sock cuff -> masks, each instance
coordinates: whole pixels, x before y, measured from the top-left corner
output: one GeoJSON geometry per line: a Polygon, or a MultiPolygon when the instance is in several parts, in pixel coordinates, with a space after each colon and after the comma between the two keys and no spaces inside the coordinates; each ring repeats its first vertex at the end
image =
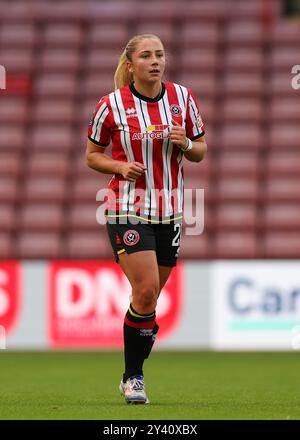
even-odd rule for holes
{"type": "Polygon", "coordinates": [[[143,321],[140,320],[139,322],[129,320],[126,314],[124,321],[124,325],[130,327],[137,329],[154,329],[155,325],[155,320],[143,321]]]}
{"type": "Polygon", "coordinates": [[[148,319],[152,318],[154,319],[156,315],[155,310],[152,313],[148,314],[139,314],[132,306],[132,304],[130,304],[128,311],[130,315],[136,318],[144,319],[148,319]]]}

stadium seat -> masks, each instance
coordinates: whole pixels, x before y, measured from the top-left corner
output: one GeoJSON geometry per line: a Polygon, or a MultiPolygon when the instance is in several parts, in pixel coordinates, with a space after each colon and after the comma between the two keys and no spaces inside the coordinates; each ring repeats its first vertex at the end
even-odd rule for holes
{"type": "Polygon", "coordinates": [[[94,175],[86,176],[81,176],[75,180],[72,186],[72,192],[70,196],[73,202],[87,202],[92,203],[92,202],[96,203],[96,196],[99,190],[106,190],[108,183],[111,178],[111,175],[107,175],[100,173],[95,173],[94,175]]]}
{"type": "Polygon", "coordinates": [[[24,73],[25,72],[30,72],[33,68],[34,59],[33,52],[31,48],[12,48],[3,46],[0,50],[0,55],[1,65],[5,66],[7,72],[20,72],[24,73]]]}
{"type": "Polygon", "coordinates": [[[31,176],[34,177],[43,177],[47,176],[58,177],[64,178],[72,172],[72,166],[69,159],[68,155],[64,152],[45,152],[33,151],[27,160],[26,169],[27,177],[31,176]]]}
{"type": "Polygon", "coordinates": [[[277,97],[281,96],[286,98],[290,97],[291,98],[295,98],[295,91],[292,86],[291,83],[293,76],[291,72],[291,66],[287,71],[283,72],[270,71],[270,77],[269,81],[265,85],[265,91],[268,92],[270,97],[277,97]]]}
{"type": "Polygon", "coordinates": [[[289,204],[285,202],[286,203],[272,203],[264,205],[262,216],[262,220],[263,226],[266,231],[277,230],[290,230],[299,231],[300,219],[300,203],[289,204]]]}
{"type": "Polygon", "coordinates": [[[4,22],[0,29],[0,47],[24,48],[29,47],[33,47],[37,42],[38,36],[37,29],[33,23],[10,23],[4,22]]]}
{"type": "Polygon", "coordinates": [[[23,232],[18,235],[16,240],[15,249],[16,254],[17,258],[24,259],[55,259],[60,258],[63,254],[63,245],[60,234],[55,232],[23,232]]]}
{"type": "Polygon", "coordinates": [[[279,48],[280,47],[288,48],[289,49],[293,47],[299,48],[300,34],[300,30],[299,23],[288,20],[276,20],[273,24],[270,34],[270,40],[271,44],[279,48]]]}
{"type": "Polygon", "coordinates": [[[80,54],[77,48],[66,48],[68,49],[60,48],[51,48],[49,49],[44,49],[39,58],[38,65],[39,70],[44,71],[48,73],[53,72],[57,73],[60,72],[77,72],[80,66],[81,61],[80,58],[80,54]]]}
{"type": "Polygon", "coordinates": [[[263,102],[259,97],[253,98],[250,97],[246,98],[231,98],[229,95],[224,101],[224,105],[221,112],[223,118],[225,123],[234,122],[234,123],[243,122],[260,122],[264,116],[263,102]]]}
{"type": "Polygon", "coordinates": [[[237,46],[239,47],[230,47],[225,56],[224,62],[224,66],[228,74],[229,71],[233,73],[236,72],[262,72],[264,65],[264,55],[262,47],[250,48],[237,46]]]}
{"type": "Polygon", "coordinates": [[[179,38],[184,50],[187,48],[197,48],[214,47],[218,44],[221,37],[220,32],[220,28],[214,23],[208,23],[202,22],[200,27],[198,23],[192,23],[184,22],[182,29],[181,34],[179,38]]]}
{"type": "MultiPolygon", "coordinates": [[[[240,20],[238,23],[236,20],[232,20],[228,25],[224,36],[226,43],[232,47],[235,45],[242,46],[249,46],[260,47],[264,41],[264,31],[263,26],[261,22],[256,20],[248,21],[250,20],[240,20]]],[[[240,1],[237,5],[236,3],[233,9],[232,7],[231,13],[235,13],[233,11],[241,5],[240,1]]]]}
{"type": "Polygon", "coordinates": [[[65,217],[63,209],[61,205],[57,203],[48,205],[44,203],[29,203],[23,205],[20,210],[18,217],[19,226],[19,230],[34,231],[58,231],[62,229],[64,225],[65,221],[65,217]]]}
{"type": "Polygon", "coordinates": [[[14,202],[18,199],[19,195],[18,191],[19,187],[18,182],[16,178],[11,176],[3,177],[0,174],[0,203],[7,202],[14,202]]]}
{"type": "Polygon", "coordinates": [[[269,144],[272,149],[278,149],[282,150],[283,145],[285,149],[292,148],[299,150],[300,128],[299,123],[283,122],[279,123],[273,122],[270,127],[270,133],[269,144]]]}
{"type": "Polygon", "coordinates": [[[299,59],[299,46],[294,48],[280,47],[273,47],[273,48],[270,54],[269,63],[269,68],[273,71],[279,72],[280,71],[286,72],[287,71],[289,72],[294,64],[297,64],[297,60],[299,59]]]}
{"type": "Polygon", "coordinates": [[[252,203],[257,201],[260,193],[260,187],[258,182],[256,178],[250,177],[233,177],[221,176],[218,180],[216,184],[215,192],[215,196],[218,202],[227,202],[252,203]]]}
{"type": "Polygon", "coordinates": [[[271,99],[270,104],[270,117],[273,122],[281,123],[282,122],[296,122],[300,123],[300,113],[299,98],[296,96],[288,98],[284,97],[278,97],[271,99]]]}
{"type": "Polygon", "coordinates": [[[91,47],[87,53],[85,61],[85,70],[88,74],[88,78],[89,77],[95,78],[100,76],[104,81],[108,82],[110,77],[110,82],[113,82],[113,75],[118,63],[119,58],[121,54],[121,49],[117,50],[118,49],[107,49],[97,48],[91,47]]]}
{"type": "Polygon", "coordinates": [[[217,52],[217,48],[195,48],[188,51],[182,52],[180,59],[180,64],[184,70],[191,73],[193,72],[197,73],[202,72],[200,73],[209,72],[215,72],[218,67],[219,60],[217,52]]]}
{"type": "Polygon", "coordinates": [[[18,153],[14,152],[10,151],[12,152],[8,152],[0,153],[0,176],[2,177],[6,176],[9,177],[15,177],[19,175],[20,175],[21,169],[21,157],[18,153]]]}
{"type": "Polygon", "coordinates": [[[25,139],[26,141],[25,132],[25,128],[22,124],[7,124],[6,125],[2,124],[0,126],[0,151],[7,151],[11,152],[13,147],[15,152],[25,148],[25,139]]]}
{"type": "Polygon", "coordinates": [[[227,72],[224,77],[223,89],[222,90],[225,96],[230,98],[237,97],[241,98],[248,97],[259,97],[263,96],[265,89],[265,83],[263,77],[259,72],[241,73],[235,73],[227,72]]]}
{"type": "Polygon", "coordinates": [[[185,85],[186,87],[190,87],[194,94],[202,99],[207,98],[207,97],[212,98],[217,95],[218,89],[218,84],[216,75],[209,73],[190,73],[184,70],[181,70],[181,73],[178,74],[177,83],[185,85]]]}
{"type": "Polygon", "coordinates": [[[167,53],[172,49],[175,42],[174,39],[174,27],[172,22],[165,21],[163,25],[157,21],[144,21],[139,23],[136,30],[136,34],[154,34],[160,37],[163,43],[167,53]]]}
{"type": "Polygon", "coordinates": [[[300,258],[300,236],[299,231],[295,232],[283,232],[279,233],[278,231],[274,232],[266,232],[263,241],[264,256],[267,258],[281,258],[279,259],[288,258],[300,258]]]}
{"type": "Polygon", "coordinates": [[[234,150],[234,149],[247,151],[260,149],[264,145],[265,139],[264,132],[262,131],[261,124],[252,122],[246,123],[247,122],[237,124],[229,123],[223,126],[220,131],[220,137],[219,141],[222,149],[227,149],[234,150]]]}
{"type": "Polygon", "coordinates": [[[27,202],[52,203],[59,203],[64,201],[66,197],[71,198],[73,190],[73,187],[67,187],[64,179],[56,177],[38,177],[34,176],[28,178],[25,182],[22,192],[22,199],[27,202]]]}
{"type": "Polygon", "coordinates": [[[46,24],[45,30],[42,38],[41,39],[43,43],[43,47],[77,47],[81,46],[82,42],[84,41],[83,34],[80,24],[75,22],[65,23],[50,23],[52,22],[46,24]]]}
{"type": "Polygon", "coordinates": [[[257,224],[257,220],[258,214],[256,205],[253,203],[222,203],[217,206],[215,217],[215,225],[218,231],[228,230],[233,232],[236,231],[246,230],[247,231],[255,231],[257,224]]]}
{"type": "Polygon", "coordinates": [[[110,47],[114,47],[121,52],[120,42],[127,42],[128,33],[126,23],[116,23],[112,22],[110,23],[104,23],[99,26],[99,24],[93,24],[90,29],[87,36],[87,40],[89,47],[97,47],[101,48],[106,49],[110,47]]]}
{"type": "Polygon", "coordinates": [[[42,123],[53,124],[51,123],[60,124],[70,124],[74,122],[75,114],[75,107],[73,102],[70,98],[64,99],[55,99],[45,98],[43,99],[39,99],[35,104],[33,108],[32,115],[32,120],[37,124],[42,123]]]}
{"type": "MultiPolygon", "coordinates": [[[[67,223],[70,230],[86,230],[84,231],[90,230],[91,232],[94,230],[99,230],[100,226],[97,220],[96,216],[98,207],[97,202],[92,203],[75,203],[70,206],[68,214],[66,218],[67,223]]],[[[103,217],[104,221],[106,219],[103,217]]]]}
{"type": "Polygon", "coordinates": [[[283,151],[278,149],[274,151],[269,151],[265,161],[265,171],[267,176],[269,177],[273,175],[278,177],[283,176],[289,177],[293,176],[296,177],[300,175],[300,152],[296,150],[294,151],[283,151]]]}
{"type": "Polygon", "coordinates": [[[8,231],[14,230],[14,229],[16,225],[16,214],[15,207],[13,203],[1,203],[0,206],[0,234],[1,234],[8,231]]]}
{"type": "Polygon", "coordinates": [[[35,84],[35,89],[34,91],[37,96],[47,96],[52,98],[57,97],[70,97],[74,98],[77,93],[77,79],[75,75],[70,73],[46,73],[39,75],[35,84]]]}
{"type": "MultiPolygon", "coordinates": [[[[93,74],[86,77],[83,82],[80,92],[82,96],[92,98],[96,104],[101,98],[103,96],[108,94],[114,90],[113,77],[111,74],[102,75],[98,74],[93,74]]],[[[95,108],[91,108],[91,114],[94,109],[95,108]]]]}
{"type": "Polygon", "coordinates": [[[265,200],[269,201],[284,202],[296,202],[300,203],[300,190],[299,192],[300,184],[300,178],[299,174],[294,177],[287,176],[279,177],[275,175],[274,176],[270,176],[266,183],[264,190],[262,194],[265,200]]]}
{"type": "Polygon", "coordinates": [[[22,97],[8,96],[1,96],[0,117],[0,121],[3,123],[13,123],[24,124],[28,119],[28,105],[26,99],[22,97]]]}
{"type": "Polygon", "coordinates": [[[228,258],[237,259],[248,258],[246,259],[257,258],[260,254],[260,243],[258,238],[254,232],[249,232],[245,231],[241,232],[229,232],[220,232],[216,234],[213,246],[215,258],[228,258]]]}
{"type": "Polygon", "coordinates": [[[31,134],[29,140],[31,148],[41,151],[56,151],[68,151],[72,148],[73,142],[73,129],[69,126],[63,126],[40,124],[42,125],[35,125],[31,134]]]}
{"type": "Polygon", "coordinates": [[[71,232],[66,239],[66,257],[73,259],[87,259],[85,258],[94,259],[105,258],[109,259],[113,258],[113,253],[105,227],[100,227],[99,225],[99,229],[93,232],[87,231],[81,231],[71,232]]]}
{"type": "Polygon", "coordinates": [[[215,169],[214,169],[216,177],[220,176],[225,177],[254,177],[258,178],[261,172],[262,164],[257,151],[237,151],[225,151],[220,155],[219,160],[215,162],[216,164],[215,169]]]}
{"type": "Polygon", "coordinates": [[[0,259],[7,259],[14,258],[13,244],[12,243],[11,235],[7,233],[8,232],[2,233],[0,231],[0,259]]]}
{"type": "Polygon", "coordinates": [[[211,252],[211,247],[209,235],[206,233],[199,235],[186,235],[184,232],[182,235],[180,249],[179,253],[179,257],[183,259],[206,259],[210,258],[211,252]]]}

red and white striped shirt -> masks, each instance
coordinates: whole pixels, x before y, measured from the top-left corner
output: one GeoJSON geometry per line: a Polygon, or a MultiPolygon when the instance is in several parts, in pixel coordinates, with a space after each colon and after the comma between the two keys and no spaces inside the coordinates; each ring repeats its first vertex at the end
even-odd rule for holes
{"type": "Polygon", "coordinates": [[[91,119],[88,131],[88,138],[94,143],[102,147],[107,147],[112,141],[112,157],[116,160],[128,162],[136,161],[144,164],[147,169],[143,175],[134,182],[125,181],[122,175],[114,175],[108,186],[108,199],[107,204],[108,216],[116,217],[137,217],[148,222],[164,222],[182,219],[183,199],[183,153],[181,149],[171,142],[169,138],[172,127],[171,119],[175,120],[185,128],[187,137],[192,140],[199,138],[205,133],[197,102],[190,89],[174,83],[162,83],[161,93],[154,99],[143,96],[135,89],[133,84],[121,88],[101,98],[91,119]]]}

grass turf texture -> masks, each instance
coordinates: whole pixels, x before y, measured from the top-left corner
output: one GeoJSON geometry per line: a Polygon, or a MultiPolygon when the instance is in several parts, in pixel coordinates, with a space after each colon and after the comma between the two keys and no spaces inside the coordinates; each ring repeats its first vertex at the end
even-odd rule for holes
{"type": "Polygon", "coordinates": [[[208,419],[300,419],[300,356],[299,352],[285,353],[225,353],[203,352],[154,352],[146,362],[144,370],[148,395],[151,401],[151,405],[127,405],[119,394],[118,387],[121,376],[123,356],[120,352],[43,352],[26,353],[1,351],[0,356],[0,376],[1,380],[0,405],[0,419],[51,419],[146,420],[157,419],[161,420],[208,419]]]}

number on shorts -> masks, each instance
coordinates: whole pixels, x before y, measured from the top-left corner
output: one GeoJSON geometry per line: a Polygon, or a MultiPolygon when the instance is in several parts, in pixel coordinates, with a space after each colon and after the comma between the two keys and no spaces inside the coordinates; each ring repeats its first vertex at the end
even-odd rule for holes
{"type": "Polygon", "coordinates": [[[180,239],[181,225],[179,224],[175,224],[174,227],[174,231],[175,233],[178,228],[178,231],[174,238],[173,237],[172,246],[177,247],[180,245],[180,239]]]}

